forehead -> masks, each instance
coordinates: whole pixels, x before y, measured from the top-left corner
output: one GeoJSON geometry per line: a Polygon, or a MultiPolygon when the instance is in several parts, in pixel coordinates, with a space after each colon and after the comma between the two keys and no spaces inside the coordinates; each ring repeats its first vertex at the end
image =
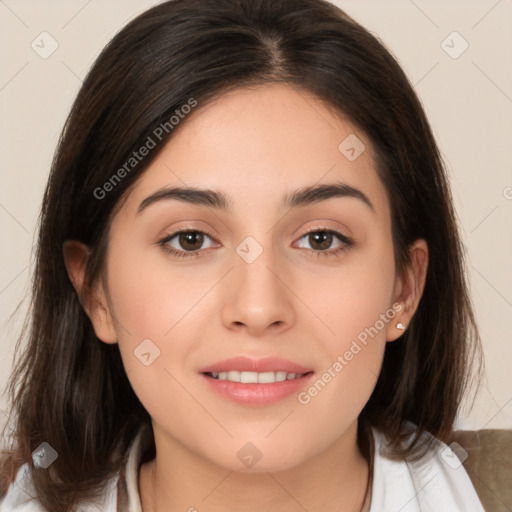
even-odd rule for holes
{"type": "Polygon", "coordinates": [[[364,191],[382,214],[387,214],[388,206],[385,190],[376,172],[370,142],[365,135],[337,112],[312,95],[285,84],[273,84],[235,90],[224,94],[204,106],[199,106],[183,120],[173,136],[145,172],[130,194],[128,201],[130,209],[137,208],[145,197],[160,188],[168,187],[191,186],[214,190],[222,190],[232,201],[232,207],[253,205],[256,212],[265,206],[280,205],[291,191],[316,184],[341,182],[364,191]]]}

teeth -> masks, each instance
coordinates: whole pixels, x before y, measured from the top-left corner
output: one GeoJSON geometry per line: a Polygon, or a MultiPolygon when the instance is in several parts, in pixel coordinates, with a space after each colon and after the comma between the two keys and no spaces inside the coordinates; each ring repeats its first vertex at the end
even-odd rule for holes
{"type": "Polygon", "coordinates": [[[275,381],[283,381],[288,379],[289,378],[295,378],[295,374],[292,373],[288,374],[286,372],[282,371],[277,371],[279,372],[275,372],[275,381]]]}
{"type": "Polygon", "coordinates": [[[263,373],[244,371],[241,372],[237,371],[228,371],[230,372],[210,373],[213,378],[220,380],[226,380],[234,382],[249,383],[258,383],[262,384],[278,382],[286,380],[291,380],[302,377],[305,374],[288,373],[284,371],[272,372],[263,372],[263,373]]]}
{"type": "MultiPolygon", "coordinates": [[[[234,371],[231,371],[227,372],[227,378],[226,376],[225,380],[229,380],[235,382],[240,382],[241,380],[241,376],[240,372],[234,371]]],[[[225,373],[226,373],[226,372],[222,372],[225,373]]]]}
{"type": "Polygon", "coordinates": [[[254,372],[247,372],[228,372],[228,379],[230,378],[230,374],[232,373],[236,374],[239,373],[239,382],[244,383],[258,383],[258,373],[254,372]]]}

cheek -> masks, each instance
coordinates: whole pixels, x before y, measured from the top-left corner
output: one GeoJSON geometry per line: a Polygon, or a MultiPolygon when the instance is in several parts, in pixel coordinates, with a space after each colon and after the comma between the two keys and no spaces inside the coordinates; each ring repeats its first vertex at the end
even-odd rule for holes
{"type": "Polygon", "coordinates": [[[120,250],[111,254],[108,280],[113,313],[122,325],[118,332],[125,339],[128,332],[130,343],[139,343],[146,338],[158,340],[169,338],[174,327],[188,312],[208,286],[209,280],[200,274],[180,271],[179,267],[174,268],[159,251],[160,249],[153,248],[149,250],[120,250]]]}
{"type": "MultiPolygon", "coordinates": [[[[162,389],[165,378],[162,374],[163,366],[162,361],[168,357],[181,357],[178,351],[184,348],[178,343],[169,343],[174,333],[173,328],[186,313],[186,305],[191,303],[194,295],[190,288],[179,282],[179,276],[166,276],[160,264],[151,260],[151,251],[138,251],[112,243],[113,249],[109,256],[108,284],[111,312],[115,323],[119,347],[126,372],[137,394],[156,389],[162,389]]],[[[151,395],[144,398],[143,404],[147,399],[151,400],[151,395]]]]}
{"type": "Polygon", "coordinates": [[[140,251],[112,244],[113,249],[109,257],[108,283],[112,313],[115,319],[119,347],[126,373],[135,392],[150,414],[155,417],[168,409],[162,403],[180,403],[185,409],[192,406],[179,384],[182,380],[182,370],[201,341],[200,334],[205,335],[201,325],[206,315],[201,300],[219,279],[215,271],[205,272],[201,270],[185,272],[177,266],[173,266],[157,249],[140,251]]]}
{"type": "Polygon", "coordinates": [[[307,282],[301,285],[305,301],[322,323],[317,322],[317,334],[322,331],[321,348],[324,354],[325,366],[318,376],[320,381],[303,395],[301,402],[305,405],[311,404],[320,415],[324,411],[330,411],[342,424],[344,415],[357,416],[373,391],[381,367],[388,329],[396,315],[391,303],[394,289],[394,259],[392,246],[383,240],[374,244],[371,250],[362,251],[347,258],[346,265],[340,266],[339,272],[333,272],[325,276],[318,276],[316,293],[307,292],[307,282]]]}
{"type": "MultiPolygon", "coordinates": [[[[366,328],[372,326],[380,319],[380,315],[391,309],[391,301],[393,296],[395,279],[393,247],[384,237],[375,237],[371,245],[363,250],[347,254],[346,258],[334,272],[331,268],[323,275],[318,275],[313,289],[311,280],[306,276],[301,284],[302,292],[311,308],[324,322],[324,331],[331,334],[329,344],[332,349],[341,349],[366,328]]],[[[386,333],[379,321],[378,327],[384,337],[386,333]]]]}

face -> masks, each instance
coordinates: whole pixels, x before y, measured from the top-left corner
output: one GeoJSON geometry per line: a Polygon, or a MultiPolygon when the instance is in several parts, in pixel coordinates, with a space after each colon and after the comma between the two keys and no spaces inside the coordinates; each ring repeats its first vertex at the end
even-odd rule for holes
{"type": "Polygon", "coordinates": [[[397,305],[404,292],[404,284],[395,272],[389,201],[375,170],[370,143],[364,135],[313,97],[282,84],[233,91],[189,115],[132,190],[112,223],[104,283],[106,316],[92,315],[96,334],[106,343],[118,342],[128,378],[159,432],[197,455],[226,468],[242,472],[240,449],[259,451],[263,455],[256,468],[262,472],[288,469],[321,453],[355,427],[359,413],[371,395],[380,370],[386,342],[401,336],[395,324],[405,321],[397,305]],[[222,375],[231,379],[261,379],[261,383],[234,383],[204,375],[205,369],[246,373],[222,375]],[[178,187],[215,192],[215,199],[201,199],[200,194],[178,195],[169,190],[178,187]],[[271,371],[293,373],[295,364],[302,377],[274,383],[263,383],[280,376],[271,371]],[[247,367],[239,362],[215,364],[240,355],[250,360],[247,367]],[[323,194],[299,193],[327,185],[323,194]]]}

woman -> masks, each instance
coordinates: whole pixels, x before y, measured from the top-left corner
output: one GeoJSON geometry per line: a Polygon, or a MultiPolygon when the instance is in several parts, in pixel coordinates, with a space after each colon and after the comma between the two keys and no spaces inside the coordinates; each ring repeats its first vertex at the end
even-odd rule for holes
{"type": "Polygon", "coordinates": [[[349,511],[484,510],[469,477],[446,445],[469,380],[473,357],[480,354],[479,339],[466,285],[461,244],[442,160],[420,103],[399,65],[378,40],[332,4],[319,0],[280,1],[270,0],[173,0],[153,7],[126,26],[101,53],[82,86],[64,129],[43,201],[28,345],[11,378],[17,445],[4,458],[3,511],[123,510],[148,512],[174,510],[338,510],[349,511]]]}

